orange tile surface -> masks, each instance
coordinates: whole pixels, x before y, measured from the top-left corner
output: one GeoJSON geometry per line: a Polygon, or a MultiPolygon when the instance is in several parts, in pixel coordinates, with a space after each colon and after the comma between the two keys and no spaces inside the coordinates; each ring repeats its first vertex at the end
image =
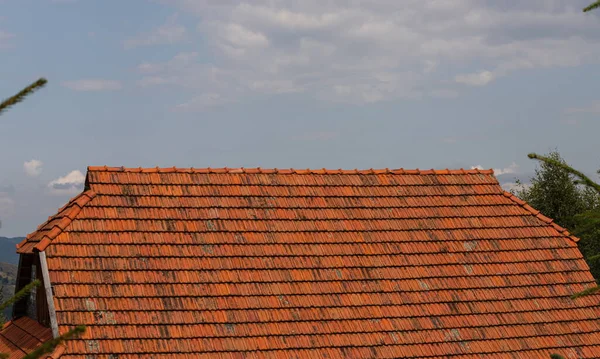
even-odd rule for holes
{"type": "Polygon", "coordinates": [[[6,323],[0,332],[0,353],[7,354],[9,359],[20,359],[37,348],[44,342],[52,338],[51,329],[44,327],[34,320],[27,317],[22,317],[6,323]]]}
{"type": "Polygon", "coordinates": [[[596,358],[600,357],[600,310],[597,295],[572,301],[568,296],[595,283],[575,243],[577,239],[519,199],[503,191],[490,170],[310,170],[138,168],[89,167],[85,191],[75,198],[18,246],[21,253],[46,250],[60,330],[84,323],[89,328],[81,338],[68,342],[63,358],[240,358],[547,358],[555,351],[572,358],[596,358]]]}

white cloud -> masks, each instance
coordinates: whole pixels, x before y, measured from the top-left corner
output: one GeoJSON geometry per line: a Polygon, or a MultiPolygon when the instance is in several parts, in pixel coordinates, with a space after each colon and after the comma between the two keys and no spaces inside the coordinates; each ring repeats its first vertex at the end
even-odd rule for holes
{"type": "Polygon", "coordinates": [[[527,189],[531,187],[531,184],[527,183],[523,183],[519,184],[515,182],[506,182],[508,183],[503,183],[501,186],[504,190],[510,192],[514,192],[527,189]]]}
{"type": "Polygon", "coordinates": [[[256,21],[271,27],[295,31],[304,30],[315,30],[330,27],[342,21],[346,16],[347,12],[342,9],[336,12],[317,13],[313,14],[298,12],[287,9],[278,9],[272,6],[270,8],[267,4],[252,5],[245,3],[241,3],[231,9],[231,14],[234,19],[239,18],[244,19],[250,17],[256,21]]]}
{"type": "Polygon", "coordinates": [[[489,71],[482,71],[474,73],[466,74],[462,74],[455,76],[455,82],[465,84],[471,86],[484,86],[488,84],[493,81],[495,77],[493,73],[489,71]]]}
{"type": "Polygon", "coordinates": [[[223,105],[229,102],[227,99],[223,98],[220,94],[216,93],[204,93],[186,102],[180,104],[175,107],[175,110],[189,111],[200,110],[223,105]]]}
{"type": "Polygon", "coordinates": [[[431,90],[428,95],[434,98],[447,98],[445,99],[455,98],[459,96],[459,92],[455,90],[440,88],[441,89],[437,89],[431,90]]]}
{"type": "Polygon", "coordinates": [[[227,41],[229,45],[241,48],[261,48],[269,45],[269,41],[265,35],[259,32],[250,30],[238,24],[231,23],[221,27],[219,30],[223,39],[227,41]]]}
{"type": "Polygon", "coordinates": [[[479,86],[491,85],[500,77],[513,76],[516,71],[600,63],[600,24],[594,16],[586,16],[581,13],[581,4],[566,0],[513,2],[462,0],[376,0],[365,2],[324,2],[320,0],[304,0],[300,2],[288,0],[223,1],[161,0],[187,14],[198,16],[200,35],[208,46],[202,50],[208,55],[184,62],[145,63],[139,66],[144,73],[140,83],[147,85],[175,85],[193,89],[199,93],[220,93],[230,101],[249,98],[254,95],[289,93],[301,93],[327,101],[339,101],[360,104],[424,97],[455,97],[463,90],[460,85],[479,86]]]}
{"type": "MultiPolygon", "coordinates": [[[[514,162],[512,164],[504,168],[494,168],[493,170],[495,175],[497,176],[507,174],[513,174],[518,172],[518,170],[519,166],[514,162]]],[[[482,170],[486,169],[484,167],[480,165],[475,165],[477,166],[472,166],[471,169],[477,169],[482,170]]]]}
{"type": "Polygon", "coordinates": [[[582,113],[589,114],[600,114],[600,100],[594,102],[587,106],[579,107],[575,107],[569,108],[565,110],[565,113],[570,114],[582,113]]]}
{"type": "Polygon", "coordinates": [[[82,191],[85,180],[85,176],[80,170],[75,170],[62,177],[60,177],[50,182],[48,185],[49,190],[51,194],[60,195],[71,195],[76,194],[82,191]]]}
{"type": "Polygon", "coordinates": [[[494,171],[495,175],[512,174],[517,173],[519,167],[514,161],[512,164],[507,167],[503,168],[495,168],[494,171]]]}
{"type": "Polygon", "coordinates": [[[0,185],[0,220],[6,216],[13,215],[15,207],[15,202],[11,195],[15,192],[14,186],[10,185],[0,185]]]}
{"type": "Polygon", "coordinates": [[[15,36],[14,34],[10,33],[0,30],[0,49],[5,48],[7,48],[11,46],[10,40],[14,38],[15,36]]]}
{"type": "Polygon", "coordinates": [[[431,73],[435,71],[438,65],[439,64],[435,61],[429,60],[425,60],[424,65],[423,72],[427,73],[431,73]]]}
{"type": "Polygon", "coordinates": [[[24,162],[24,163],[23,167],[26,174],[31,177],[35,177],[39,176],[42,172],[42,167],[43,163],[42,162],[38,160],[32,159],[32,160],[24,162]]]}
{"type": "Polygon", "coordinates": [[[72,90],[77,91],[111,91],[120,90],[122,87],[121,83],[118,81],[102,79],[80,79],[82,80],[67,81],[62,83],[62,85],[72,90]]]}
{"type": "Polygon", "coordinates": [[[0,192],[0,221],[3,217],[11,215],[14,213],[15,206],[16,204],[14,200],[6,194],[0,192]]]}
{"type": "Polygon", "coordinates": [[[166,23],[160,26],[151,32],[135,36],[124,41],[124,46],[127,50],[135,47],[157,45],[180,43],[186,39],[186,28],[177,22],[178,18],[178,14],[174,14],[167,19],[166,23]]]}

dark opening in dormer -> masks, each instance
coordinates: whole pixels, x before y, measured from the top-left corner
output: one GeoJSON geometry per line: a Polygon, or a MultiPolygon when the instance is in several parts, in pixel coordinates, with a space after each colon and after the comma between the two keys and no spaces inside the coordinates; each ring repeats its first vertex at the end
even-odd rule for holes
{"type": "Polygon", "coordinates": [[[36,254],[21,254],[20,256],[15,293],[37,278],[42,284],[34,289],[27,295],[20,300],[16,302],[13,308],[13,318],[17,318],[22,316],[26,316],[31,318],[46,326],[50,325],[48,306],[42,278],[39,256],[36,252],[36,254]]]}

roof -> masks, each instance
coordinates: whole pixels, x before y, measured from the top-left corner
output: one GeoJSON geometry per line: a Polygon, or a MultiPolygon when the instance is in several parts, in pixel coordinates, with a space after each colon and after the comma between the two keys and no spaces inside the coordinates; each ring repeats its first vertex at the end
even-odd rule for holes
{"type": "Polygon", "coordinates": [[[124,358],[400,358],[518,358],[547,357],[554,352],[579,358],[595,358],[600,350],[600,328],[597,295],[572,301],[568,296],[595,283],[571,234],[518,199],[502,190],[491,170],[351,170],[181,169],[177,168],[149,169],[89,167],[84,191],[20,244],[19,253],[46,252],[60,331],[82,323],[88,327],[84,335],[68,342],[63,358],[83,358],[87,355],[124,358]]]}
{"type": "Polygon", "coordinates": [[[0,331],[0,353],[9,354],[8,359],[20,359],[27,354],[34,350],[46,341],[52,338],[51,329],[44,327],[34,320],[27,317],[22,317],[6,323],[0,331]]]}

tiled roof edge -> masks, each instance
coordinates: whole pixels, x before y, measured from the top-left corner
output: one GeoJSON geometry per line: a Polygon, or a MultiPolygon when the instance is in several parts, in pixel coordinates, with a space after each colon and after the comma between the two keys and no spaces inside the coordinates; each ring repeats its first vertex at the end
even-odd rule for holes
{"type": "Polygon", "coordinates": [[[67,347],[62,344],[61,344],[57,346],[52,353],[46,354],[48,355],[43,358],[47,359],[59,359],[64,353],[67,347]]]}
{"type": "Polygon", "coordinates": [[[13,324],[13,320],[11,320],[6,322],[5,322],[0,329],[0,330],[4,330],[5,329],[11,325],[13,324]]]}
{"type": "Polygon", "coordinates": [[[48,230],[34,247],[34,250],[43,251],[50,245],[53,240],[67,228],[80,212],[82,208],[96,196],[95,192],[91,190],[87,190],[72,199],[53,216],[49,217],[47,221],[44,224],[40,225],[36,231],[27,235],[25,239],[16,245],[18,253],[25,253],[18,250],[27,243],[29,239],[36,235],[41,229],[48,230]],[[48,224],[53,220],[60,217],[62,219],[51,228],[48,228],[48,224]]]}
{"type": "Polygon", "coordinates": [[[504,196],[510,199],[517,204],[529,212],[534,216],[543,222],[544,222],[551,226],[560,233],[566,237],[567,237],[576,243],[579,241],[579,238],[572,235],[568,232],[568,230],[560,226],[554,222],[554,220],[543,215],[540,211],[535,209],[519,198],[510,192],[504,191],[504,196]]]}
{"type": "Polygon", "coordinates": [[[88,172],[121,172],[144,173],[230,173],[237,174],[241,173],[258,174],[395,174],[418,175],[452,175],[475,174],[494,174],[493,169],[484,170],[482,169],[460,169],[456,170],[444,169],[440,170],[430,169],[426,170],[418,169],[391,169],[387,168],[383,169],[347,170],[339,169],[335,170],[331,169],[282,169],[244,168],[209,168],[180,168],[176,167],[162,168],[158,167],[152,168],[135,168],[119,167],[97,166],[88,166],[88,172]]]}

